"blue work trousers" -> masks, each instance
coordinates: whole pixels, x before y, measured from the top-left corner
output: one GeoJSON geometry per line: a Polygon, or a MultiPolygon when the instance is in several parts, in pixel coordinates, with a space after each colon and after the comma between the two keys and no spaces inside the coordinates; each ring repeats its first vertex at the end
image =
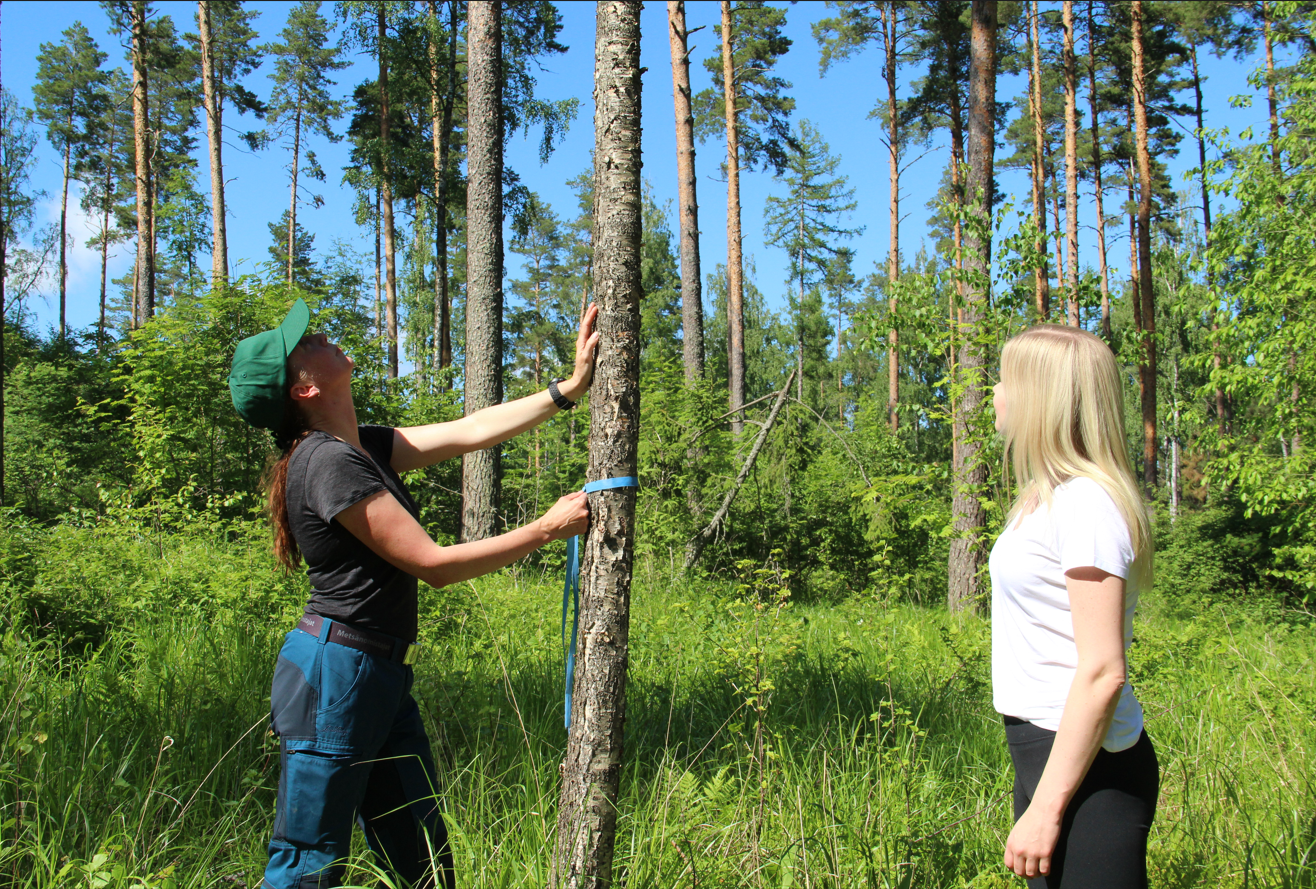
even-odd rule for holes
{"type": "Polygon", "coordinates": [[[410,693],[414,677],[412,667],[326,640],[333,621],[324,619],[318,638],[297,628],[287,635],[276,665],[271,698],[273,727],[281,742],[281,769],[274,830],[262,889],[327,889],[341,885],[354,820],[360,825],[379,865],[418,889],[455,886],[446,828],[440,813],[433,757],[416,702],[410,693]]]}

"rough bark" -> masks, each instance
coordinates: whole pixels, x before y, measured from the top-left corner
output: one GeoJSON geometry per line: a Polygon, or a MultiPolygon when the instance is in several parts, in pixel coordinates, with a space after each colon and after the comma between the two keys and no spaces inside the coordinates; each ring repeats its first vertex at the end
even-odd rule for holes
{"type": "Polygon", "coordinates": [[[697,200],[691,87],[689,72],[689,52],[684,0],[667,0],[668,28],[672,70],[677,150],[678,198],[682,300],[683,361],[686,380],[691,382],[702,379],[704,374],[704,345],[697,200]]]}
{"type": "Polygon", "coordinates": [[[1139,294],[1142,322],[1142,342],[1140,370],[1143,380],[1141,403],[1144,437],[1143,482],[1149,493],[1157,483],[1157,423],[1156,400],[1157,349],[1155,339],[1155,306],[1150,234],[1152,191],[1146,99],[1146,75],[1144,67],[1143,28],[1143,0],[1133,0],[1131,7],[1133,100],[1136,130],[1136,155],[1140,191],[1137,212],[1139,294]]]}
{"type": "Polygon", "coordinates": [[[1101,329],[1103,338],[1109,343],[1111,339],[1110,305],[1104,209],[1103,200],[1101,140],[1099,130],[1095,48],[1093,40],[1094,28],[1093,0],[1087,0],[1089,99],[1091,119],[1092,153],[1094,184],[1094,194],[1097,222],[1096,226],[1101,297],[1101,329]]]}
{"type": "Polygon", "coordinates": [[[377,44],[379,59],[381,188],[384,245],[386,326],[389,378],[396,379],[399,373],[398,344],[396,259],[396,237],[394,219],[394,204],[391,179],[389,136],[390,100],[388,78],[389,73],[386,47],[386,4],[380,3],[378,9],[378,35],[377,44]]]}
{"type": "MultiPolygon", "coordinates": [[[[723,83],[726,127],[728,200],[727,205],[727,233],[728,349],[729,407],[733,412],[744,406],[746,394],[743,297],[743,267],[739,173],[737,95],[733,63],[734,47],[730,0],[721,0],[723,83]]],[[[732,434],[739,436],[743,428],[743,419],[739,413],[733,413],[731,423],[732,434]]]]}
{"type": "Polygon", "coordinates": [[[895,432],[898,428],[899,390],[899,333],[894,321],[897,310],[896,284],[899,278],[899,125],[897,97],[897,8],[889,3],[882,6],[882,16],[885,57],[883,73],[887,89],[887,129],[890,197],[889,204],[888,311],[892,321],[888,333],[888,420],[890,431],[895,432]]]}
{"type": "MultiPolygon", "coordinates": [[[[466,357],[464,400],[467,415],[502,401],[503,251],[502,226],[502,85],[501,2],[481,2],[468,5],[468,60],[468,132],[466,357]]],[[[467,454],[463,459],[462,493],[463,497],[462,540],[479,540],[496,534],[500,500],[501,450],[496,447],[467,454]]]]}
{"type": "Polygon", "coordinates": [[[1042,118],[1039,14],[1037,0],[1033,0],[1033,8],[1030,17],[1032,61],[1029,71],[1030,108],[1034,129],[1034,147],[1032,163],[1032,185],[1033,213],[1038,230],[1035,248],[1039,264],[1035,270],[1035,308],[1041,321],[1049,320],[1049,273],[1047,265],[1047,237],[1044,144],[1044,127],[1042,118]]]}
{"type": "MultiPolygon", "coordinates": [[[[595,95],[594,295],[598,304],[599,355],[591,390],[589,480],[638,475],[641,260],[641,146],[640,1],[598,3],[597,8],[595,95]]],[[[604,889],[613,885],[612,865],[623,753],[631,580],[635,540],[635,488],[624,488],[590,494],[591,530],[582,543],[580,626],[571,727],[564,762],[553,885],[567,889],[604,889]]]]}
{"type": "Polygon", "coordinates": [[[1077,148],[1076,71],[1072,0],[1064,0],[1062,13],[1064,28],[1063,60],[1065,80],[1065,153],[1066,175],[1067,307],[1067,324],[1079,327],[1078,282],[1077,252],[1078,248],[1077,198],[1078,191],[1077,148]]]}
{"type": "Polygon", "coordinates": [[[374,270],[375,288],[374,314],[376,337],[383,337],[382,282],[382,253],[381,248],[382,242],[381,207],[382,203],[381,190],[377,183],[376,188],[376,201],[374,217],[374,239],[375,255],[374,270]]]}
{"type": "Polygon", "coordinates": [[[980,538],[985,522],[985,510],[978,495],[987,478],[987,468],[982,458],[982,441],[970,431],[983,403],[983,367],[985,359],[978,344],[978,330],[989,295],[977,286],[990,269],[990,229],[987,225],[993,201],[992,182],[994,156],[997,7],[995,0],[972,0],[968,152],[969,171],[967,192],[979,221],[966,238],[965,265],[978,274],[964,288],[964,334],[959,347],[960,401],[956,415],[958,451],[953,471],[953,496],[952,509],[954,530],[949,557],[948,607],[953,613],[976,609],[981,599],[980,574],[986,551],[980,538]]]}
{"type": "Polygon", "coordinates": [[[134,165],[137,220],[137,249],[133,320],[134,327],[139,326],[152,317],[154,312],[155,268],[153,244],[154,230],[149,128],[148,79],[146,57],[146,0],[134,0],[131,10],[134,136],[134,165]]]}
{"type": "Polygon", "coordinates": [[[211,31],[210,0],[198,0],[198,20],[204,107],[206,112],[212,199],[212,287],[228,279],[226,221],[222,156],[222,102],[215,79],[214,46],[211,31]]]}
{"type": "MultiPolygon", "coordinates": [[[[450,3],[449,41],[448,53],[443,63],[444,77],[441,101],[439,95],[438,48],[434,45],[429,46],[433,91],[431,107],[433,118],[434,170],[436,205],[434,360],[437,369],[451,366],[451,307],[448,286],[447,237],[448,166],[452,133],[455,96],[457,21],[456,3],[450,3]]],[[[429,9],[437,32],[437,0],[429,0],[429,9]]]]}

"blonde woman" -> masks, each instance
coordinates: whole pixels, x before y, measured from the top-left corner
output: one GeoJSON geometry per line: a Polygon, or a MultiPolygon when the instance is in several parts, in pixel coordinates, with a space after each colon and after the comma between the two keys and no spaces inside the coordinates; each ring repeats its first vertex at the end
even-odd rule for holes
{"type": "Polygon", "coordinates": [[[1143,727],[1143,712],[1126,679],[1126,655],[1139,593],[1150,582],[1152,550],[1149,522],[1126,451],[1121,376],[1112,352],[1099,338],[1073,327],[1039,324],[1010,340],[1002,352],[1001,381],[994,389],[997,429],[1003,433],[1020,492],[991,554],[994,705],[1003,716],[1014,770],[1014,826],[1005,845],[1004,865],[1039,889],[1119,888],[1146,887],[1146,843],[1158,799],[1159,777],[1156,755],[1143,727]]]}

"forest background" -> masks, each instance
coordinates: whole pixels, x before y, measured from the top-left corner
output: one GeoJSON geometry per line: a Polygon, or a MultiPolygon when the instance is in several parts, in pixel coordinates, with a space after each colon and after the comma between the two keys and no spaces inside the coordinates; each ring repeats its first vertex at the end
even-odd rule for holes
{"type": "MultiPolygon", "coordinates": [[[[1294,707],[1304,721],[1290,761],[1266,771],[1252,750],[1247,782],[1304,774],[1313,690],[1291,680],[1295,660],[1310,663],[1316,539],[1311,493],[1311,233],[1316,11],[1305,3],[1000,3],[994,197],[988,223],[964,185],[969,4],[933,3],[688,4],[690,90],[699,242],[682,245],[681,125],[672,126],[672,10],[650,3],[643,10],[645,173],[638,575],[651,587],[657,649],[691,633],[682,664],[713,665],[709,688],[637,666],[637,683],[669,704],[657,768],[636,784],[634,838],[664,836],[681,792],[715,806],[723,765],[745,782],[726,815],[746,828],[730,858],[685,838],[633,853],[632,867],[695,873],[733,859],[726,878],[772,880],[863,871],[913,885],[980,879],[997,830],[924,813],[908,791],[953,795],[978,759],[956,705],[982,708],[986,550],[1012,495],[983,393],[1005,338],[1041,319],[1080,325],[1106,338],[1126,368],[1129,447],[1156,518],[1159,563],[1134,684],[1165,691],[1165,714],[1217,695],[1223,725],[1257,692],[1187,682],[1225,649],[1255,661],[1267,721],[1294,707]],[[764,839],[767,814],[830,747],[789,756],[792,730],[855,733],[875,758],[846,772],[906,782],[900,838],[865,853],[860,833],[809,858],[810,836],[841,836],[800,801],[800,836],[764,839]],[[902,622],[926,647],[856,630],[864,621],[902,622]],[[738,152],[728,161],[727,89],[736,88],[738,152]],[[722,15],[732,21],[734,76],[723,78],[722,15]],[[683,737],[671,740],[677,685],[691,709],[683,737]],[[969,244],[990,244],[990,278],[968,260],[969,244]],[[921,740],[942,728],[971,762],[921,740]],[[1072,127],[1067,141],[1066,64],[1072,58],[1072,127]],[[1132,64],[1138,19],[1144,83],[1132,64]],[[1277,655],[1274,633],[1299,640],[1277,655]]],[[[264,649],[304,596],[305,580],[275,575],[261,521],[258,482],[272,444],[233,415],[224,383],[234,342],[276,321],[297,294],[357,359],[362,421],[405,424],[455,418],[475,404],[536,391],[568,366],[575,323],[591,286],[591,5],[513,2],[504,8],[503,95],[502,221],[468,218],[465,3],[69,4],[0,6],[4,59],[0,168],[4,292],[2,485],[10,722],[2,768],[13,839],[1,853],[30,875],[71,867],[146,882],[252,864],[270,795],[267,751],[249,729],[224,724],[169,776],[195,798],[227,745],[208,818],[244,819],[240,854],[179,827],[191,804],[157,812],[154,785],[182,703],[118,728],[133,753],[95,766],[97,744],[59,754],[104,785],[96,828],[49,816],[37,799],[66,799],[46,723],[111,718],[94,702],[144,695],[165,673],[187,673],[196,651],[151,649],[164,625],[192,640],[206,624],[252,661],[229,705],[259,716],[264,649]],[[466,275],[475,252],[505,286],[478,292],[466,275]],[[470,350],[474,314],[498,319],[494,339],[470,350]],[[76,713],[53,703],[68,681],[88,692],[76,713]],[[165,849],[181,835],[196,843],[192,859],[165,849]]],[[[458,662],[480,701],[436,704],[431,719],[454,718],[461,739],[440,728],[472,863],[502,846],[475,812],[541,813],[552,770],[552,655],[506,654],[487,641],[546,636],[523,597],[562,570],[563,548],[550,547],[485,586],[426,592],[423,637],[458,662]],[[530,699],[536,709],[517,749],[497,733],[530,699]],[[520,768],[537,789],[519,808],[501,796],[520,768]]],[[[411,475],[427,528],[443,543],[522,523],[583,481],[588,403],[491,455],[493,484],[478,484],[455,463],[411,475]]],[[[1193,832],[1185,809],[1170,819],[1166,883],[1310,879],[1316,808],[1309,779],[1294,779],[1245,825],[1193,832]]],[[[961,817],[1001,820],[991,778],[950,808],[961,817]]],[[[1236,793],[1203,768],[1219,817],[1236,793]]],[[[505,873],[534,866],[529,840],[505,873]]],[[[1223,769],[1214,737],[1195,749],[1223,769]]],[[[438,675],[434,695],[464,694],[438,675]]],[[[1200,789],[1188,772],[1172,797],[1200,789]]]]}

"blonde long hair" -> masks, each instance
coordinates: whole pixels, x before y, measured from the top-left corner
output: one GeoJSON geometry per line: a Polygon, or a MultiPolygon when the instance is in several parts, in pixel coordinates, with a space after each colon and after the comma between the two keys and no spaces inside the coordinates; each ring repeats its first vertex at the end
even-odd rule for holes
{"type": "Polygon", "coordinates": [[[1038,324],[1007,341],[1001,354],[1001,378],[1008,402],[1004,426],[1005,447],[1019,485],[1019,494],[1009,513],[1007,524],[1014,522],[1034,501],[1049,507],[1056,487],[1074,477],[1087,477],[1098,483],[1112,498],[1128,526],[1136,556],[1135,569],[1144,582],[1150,583],[1153,546],[1149,517],[1127,454],[1122,379],[1113,353],[1103,341],[1085,330],[1056,324],[1038,324]]]}

